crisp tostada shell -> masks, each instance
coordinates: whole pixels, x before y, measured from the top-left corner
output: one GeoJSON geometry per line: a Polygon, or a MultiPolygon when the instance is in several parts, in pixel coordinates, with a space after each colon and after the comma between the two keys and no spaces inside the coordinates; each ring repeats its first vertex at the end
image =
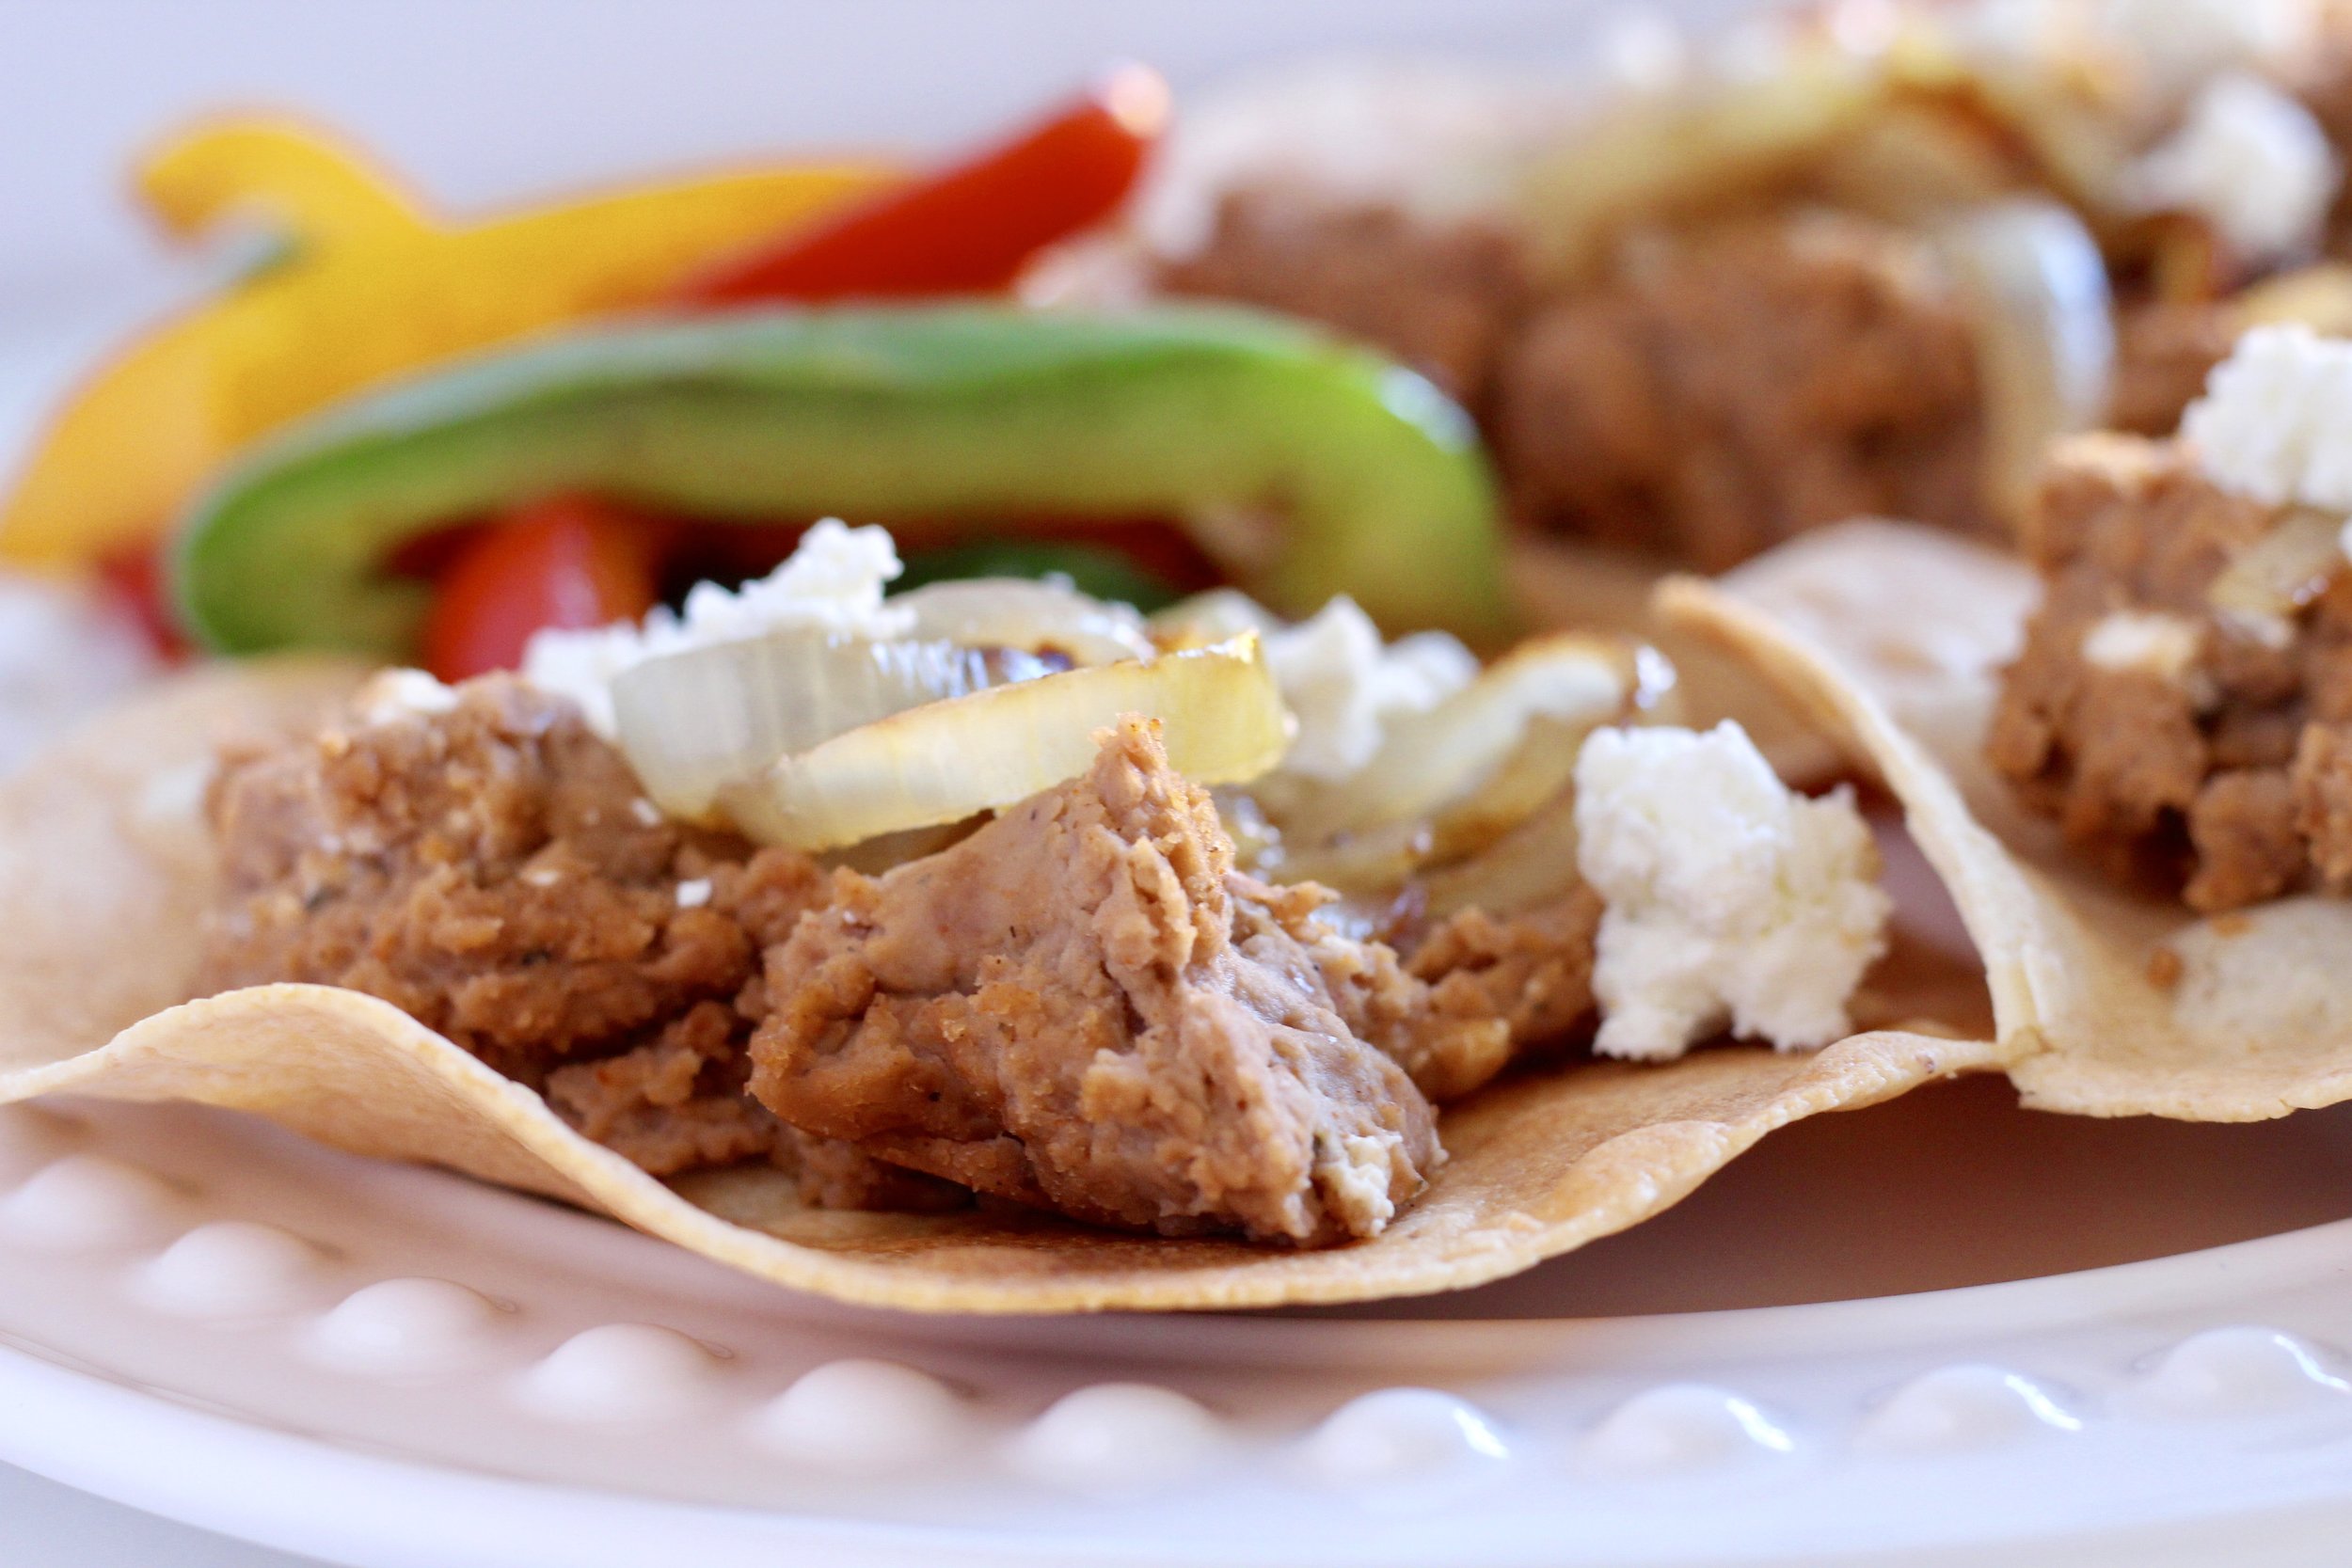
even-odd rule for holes
{"type": "MultiPolygon", "coordinates": [[[[1363,1300],[1461,1288],[1509,1275],[1664,1210],[1772,1129],[1820,1111],[1870,1105],[1932,1078],[1993,1064],[1989,1045],[1896,1030],[1861,1034],[1809,1055],[1740,1047],[1706,1050],[1664,1067],[1577,1062],[1503,1081],[1444,1115],[1450,1158],[1430,1190],[1376,1241],[1303,1253],[1205,1239],[1167,1240],[1097,1230],[1053,1217],[984,1211],[925,1216],[803,1210],[781,1173],[745,1167],[665,1184],[575,1132],[539,1099],[379,999],[332,988],[278,984],[186,1003],[213,869],[198,806],[209,759],[222,739],[295,728],[350,689],[356,671],[315,665],[220,667],[180,677],[100,720],[0,790],[0,1102],[51,1093],[199,1101],[258,1113],[346,1150],[433,1164],[587,1206],[762,1278],[847,1301],[930,1311],[1042,1313],[1120,1308],[1212,1308],[1363,1300]]],[[[1870,980],[1881,1013],[1985,1030],[1974,972],[1902,945],[1870,980]]]]}
{"type": "Polygon", "coordinates": [[[1859,522],[1808,536],[1711,583],[1681,578],[1661,590],[1661,612],[1687,633],[1703,636],[1774,680],[1854,755],[1866,755],[1906,810],[1911,833],[1945,880],[1985,962],[2002,1052],[2027,1105],[2097,1116],[2151,1114],[2195,1120],[2254,1120],[2352,1099],[2352,901],[2302,895],[2213,918],[2117,886],[2064,847],[2054,825],[2025,814],[1982,756],[2001,668],[2013,657],[2040,588],[2029,566],[1949,535],[1912,525],[1859,522]],[[2176,960],[2179,975],[2168,986],[2154,976],[2176,960]]]}

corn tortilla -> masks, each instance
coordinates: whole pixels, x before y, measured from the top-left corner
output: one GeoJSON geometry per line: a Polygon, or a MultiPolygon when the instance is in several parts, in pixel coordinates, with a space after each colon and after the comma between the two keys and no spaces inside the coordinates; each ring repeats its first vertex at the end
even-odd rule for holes
{"type": "Polygon", "coordinates": [[[2001,668],[2014,654],[2039,586],[2025,563],[1919,526],[1868,522],[1814,533],[1710,584],[1683,578],[1661,589],[1660,610],[1672,623],[1771,675],[1789,697],[1873,768],[1904,806],[1912,834],[1947,882],[1987,967],[2000,1053],[2028,1106],[2094,1116],[2151,1114],[2193,1120],[2250,1121],[2352,1099],[2352,987],[2343,975],[2352,945],[2352,902],[2303,895],[2214,917],[2118,887],[2064,847],[2054,825],[2025,814],[1981,755],[2001,668]]]}
{"type": "MultiPolygon", "coordinates": [[[[197,809],[207,760],[223,738],[295,728],[347,690],[358,673],[345,666],[294,665],[208,668],[178,678],[106,716],[0,789],[0,899],[10,939],[0,946],[0,1102],[61,1092],[135,1100],[189,1100],[259,1113],[346,1150],[433,1164],[590,1207],[764,1279],[852,1302],[930,1311],[1042,1313],[1122,1308],[1213,1308],[1355,1301],[1457,1289],[1514,1273],[1661,1212],[1773,1128],[1820,1111],[1868,1105],[1936,1077],[1992,1065],[1993,1048],[1975,1039],[1895,1029],[1861,1034],[1809,1055],[1741,1046],[1705,1050],[1665,1068],[1578,1062],[1504,1081],[1446,1114],[1441,1132],[1453,1155],[1428,1192],[1374,1242],[1301,1253],[1215,1240],[1135,1237],[1001,1210],[923,1216],[803,1210],[783,1175],[749,1166],[664,1183],[575,1132],[540,1100],[383,1001],[336,988],[277,984],[186,1003],[213,869],[197,809]]],[[[1973,971],[1903,945],[1870,981],[1875,1013],[1960,1031],[1989,1029],[1973,971]]]]}

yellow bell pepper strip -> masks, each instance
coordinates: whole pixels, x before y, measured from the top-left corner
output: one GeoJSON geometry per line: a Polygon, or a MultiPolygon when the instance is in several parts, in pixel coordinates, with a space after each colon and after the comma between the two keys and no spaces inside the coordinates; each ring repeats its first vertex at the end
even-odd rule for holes
{"type": "Polygon", "coordinates": [[[432,226],[421,203],[329,133],[271,117],[226,117],[202,122],[164,145],[134,170],[135,189],[147,211],[174,240],[197,241],[232,219],[264,219],[300,250],[420,233],[432,226]]]}
{"type": "Polygon", "coordinates": [[[1444,625],[1484,641],[1503,634],[1498,513],[1491,479],[1469,417],[1412,372],[1294,321],[1233,308],[1168,305],[1102,316],[977,305],[753,311],[587,329],[488,356],[331,410],[254,450],[189,516],[176,541],[175,579],[184,626],[214,651],[235,654],[310,645],[413,659],[430,590],[384,570],[396,550],[430,530],[564,491],[674,515],[757,522],[835,514],[866,518],[1166,517],[1195,524],[1195,536],[1248,587],[1281,610],[1304,613],[1343,592],[1393,626],[1444,625]],[[1235,517],[1250,518],[1247,551],[1235,551],[1235,517]]]}
{"type": "Polygon", "coordinates": [[[356,161],[294,127],[243,121],[216,124],[166,148],[146,165],[138,183],[173,231],[194,235],[231,214],[258,210],[282,215],[297,243],[291,257],[141,339],[79,389],[56,417],[0,514],[0,560],[49,569],[84,567],[160,530],[238,447],[333,400],[442,359],[586,316],[637,308],[664,298],[713,260],[875,192],[898,177],[877,166],[795,166],[743,169],[453,227],[423,214],[405,223],[395,186],[356,161]]]}

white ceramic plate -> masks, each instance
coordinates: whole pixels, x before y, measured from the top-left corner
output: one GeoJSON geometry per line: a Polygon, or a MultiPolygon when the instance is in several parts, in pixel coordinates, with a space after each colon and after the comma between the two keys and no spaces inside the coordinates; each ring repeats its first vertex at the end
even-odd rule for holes
{"type": "Polygon", "coordinates": [[[1989,1080],[1789,1129],[1659,1222],[1499,1286],[1425,1303],[1314,1314],[1061,1320],[924,1319],[833,1307],[765,1287],[602,1221],[444,1175],[352,1160],[222,1112],[87,1104],[0,1116],[0,1459],[168,1516],[344,1563],[589,1568],[670,1562],[1323,1564],[1819,1563],[2338,1563],[2352,1511],[2352,1402],[2329,1340],[2352,1309],[2351,1108],[2249,1128],[2067,1121],[2023,1113],[1989,1080]],[[2016,1281],[1844,1302],[1818,1298],[2022,1275],[2016,1281]]]}

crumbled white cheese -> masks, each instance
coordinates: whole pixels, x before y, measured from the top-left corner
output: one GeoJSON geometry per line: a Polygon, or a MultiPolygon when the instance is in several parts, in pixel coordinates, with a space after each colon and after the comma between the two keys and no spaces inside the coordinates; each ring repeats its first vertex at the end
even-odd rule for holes
{"type": "Polygon", "coordinates": [[[851,529],[835,518],[815,523],[793,552],[774,572],[731,592],[713,583],[698,583],[684,598],[682,627],[698,641],[717,641],[759,636],[781,625],[815,626],[842,634],[880,638],[902,633],[884,608],[884,591],[903,571],[891,533],[878,525],[851,529]]]}
{"type": "Polygon", "coordinates": [[[385,724],[411,716],[445,714],[454,709],[459,700],[455,689],[421,669],[394,668],[379,672],[364,685],[355,700],[362,721],[369,724],[385,724]]]}
{"type": "Polygon", "coordinates": [[[712,895],[713,887],[710,879],[693,879],[679,881],[675,888],[675,902],[679,909],[694,909],[707,905],[712,895]]]}
{"type": "Polygon", "coordinates": [[[1403,1140],[1394,1132],[1337,1136],[1318,1132],[1314,1140],[1313,1176],[1328,1207],[1353,1235],[1377,1235],[1396,1212],[1391,1190],[1394,1161],[1403,1140]]]}
{"type": "Polygon", "coordinates": [[[2105,616],[2086,632],[2080,648],[2085,660],[2094,668],[2114,673],[2139,672],[2177,682],[2194,666],[2201,634],[2196,621],[2162,611],[2116,610],[2105,616]]]}
{"type": "Polygon", "coordinates": [[[2180,129],[2138,162],[2128,180],[2132,198],[2145,211],[2191,213],[2207,220],[2229,246],[2245,260],[2269,263],[2315,250],[2342,175],[2326,133],[2307,108],[2277,86],[2251,72],[2233,71],[2212,80],[2198,92],[2180,129]]]}
{"type": "Polygon", "coordinates": [[[2241,68],[2282,69],[2305,57],[2317,43],[2322,24],[2317,0],[2106,0],[2104,30],[2136,57],[2162,87],[2182,91],[2220,71],[2241,68]]]}
{"type": "Polygon", "coordinates": [[[2269,505],[2302,504],[2341,513],[2352,511],[2352,341],[2321,338],[2299,325],[2258,326],[2240,337],[2229,357],[2211,372],[2203,396],[2190,404],[2181,424],[2182,436],[2195,447],[2202,471],[2218,486],[2269,505]]]}
{"type": "Polygon", "coordinates": [[[1428,710],[1475,679],[1480,666],[1474,654],[1445,633],[1422,632],[1385,644],[1375,623],[1344,594],[1304,622],[1264,634],[1266,659],[1284,702],[1297,721],[1297,733],[1283,761],[1282,771],[1330,782],[1352,776],[1376,754],[1391,721],[1400,715],[1428,710]]]}
{"type": "Polygon", "coordinates": [[[750,639],[787,626],[809,626],[879,640],[906,635],[912,617],[884,604],[884,588],[903,572],[891,534],[879,526],[850,528],[834,518],[814,524],[790,558],[769,576],[732,591],[706,581],[689,592],[680,613],[659,606],[641,623],[578,631],[549,630],[537,633],[527,645],[522,673],[533,685],[577,701],[593,727],[609,737],[614,731],[610,685],[620,673],[652,657],[721,642],[750,639]]]}
{"type": "Polygon", "coordinates": [[[1377,753],[1391,721],[1407,714],[1427,711],[1470,684],[1479,674],[1479,660],[1461,641],[1444,633],[1422,632],[1385,644],[1376,626],[1351,598],[1338,595],[1309,620],[1291,625],[1237,590],[1219,589],[1193,596],[1155,617],[1154,625],[1198,640],[1219,641],[1251,631],[1259,634],[1279,691],[1296,722],[1296,734],[1279,772],[1311,781],[1333,782],[1352,776],[1377,753]]]}
{"type": "Polygon", "coordinates": [[[651,827],[659,826],[663,820],[660,811],[651,800],[639,796],[631,800],[629,808],[632,816],[641,826],[651,827]]]}
{"type": "Polygon", "coordinates": [[[549,866],[530,867],[520,873],[519,879],[528,885],[539,888],[552,887],[564,879],[561,869],[549,866]]]}
{"type": "Polygon", "coordinates": [[[1878,854],[1848,790],[1812,800],[1785,787],[1742,729],[1729,721],[1704,734],[1674,728],[1601,729],[1585,740],[1576,770],[1579,869],[1604,902],[1593,986],[1604,1014],[1596,1048],[1606,1055],[1649,1059],[1673,1058],[1724,1026],[1785,1049],[1818,1048],[1848,1031],[1847,1003],[1867,966],[1883,952],[1890,900],[1877,885],[1878,854]]]}

